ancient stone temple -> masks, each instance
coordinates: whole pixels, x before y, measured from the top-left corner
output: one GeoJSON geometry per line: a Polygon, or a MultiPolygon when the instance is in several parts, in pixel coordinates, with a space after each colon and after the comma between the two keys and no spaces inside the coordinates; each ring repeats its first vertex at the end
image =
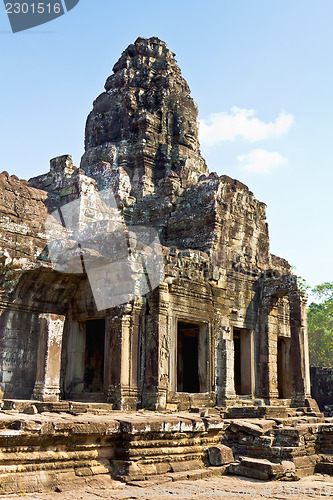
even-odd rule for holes
{"type": "Polygon", "coordinates": [[[158,38],[138,39],[124,51],[105,84],[105,90],[95,101],[86,123],[85,150],[80,167],[75,167],[69,154],[51,160],[49,173],[24,181],[3,172],[0,177],[1,351],[1,397],[5,400],[20,399],[50,402],[61,400],[106,402],[117,410],[182,410],[243,405],[308,406],[310,394],[306,314],[306,298],[300,290],[288,263],[270,253],[265,207],[244,184],[227,176],[210,173],[200,153],[198,138],[197,107],[172,53],[158,38]]]}

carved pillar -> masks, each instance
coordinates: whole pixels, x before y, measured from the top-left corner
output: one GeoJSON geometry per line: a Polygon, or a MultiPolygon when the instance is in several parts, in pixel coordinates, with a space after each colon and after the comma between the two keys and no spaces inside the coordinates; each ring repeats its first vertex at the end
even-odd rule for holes
{"type": "Polygon", "coordinates": [[[142,339],[143,365],[142,370],[143,374],[142,379],[143,386],[142,397],[142,407],[153,410],[166,408],[167,391],[170,389],[170,374],[169,372],[170,344],[168,322],[168,285],[163,283],[151,293],[147,295],[147,309],[145,317],[145,322],[144,335],[142,339]]]}
{"type": "Polygon", "coordinates": [[[37,359],[37,365],[36,380],[33,393],[32,398],[38,400],[51,402],[59,400],[60,388],[60,378],[61,358],[62,340],[65,316],[53,314],[39,314],[39,333],[37,359]]]}
{"type": "Polygon", "coordinates": [[[137,376],[138,338],[138,331],[137,311],[133,311],[130,303],[123,307],[118,316],[108,317],[106,331],[106,365],[104,375],[107,388],[108,398],[108,402],[113,403],[114,409],[125,410],[132,410],[137,408],[138,400],[137,376]],[[131,339],[133,330],[135,339],[131,339]],[[133,357],[136,358],[133,363],[133,357]],[[135,325],[133,329],[133,322],[135,325]]]}
{"type": "Polygon", "coordinates": [[[130,357],[131,355],[130,374],[130,392],[128,401],[132,408],[132,409],[136,409],[141,406],[141,383],[139,375],[140,371],[140,354],[141,314],[144,302],[142,297],[138,297],[134,302],[131,325],[131,333],[130,338],[131,348],[130,357]]]}
{"type": "Polygon", "coordinates": [[[309,397],[311,397],[311,390],[310,367],[309,356],[308,333],[307,310],[307,296],[303,295],[302,298],[302,329],[303,351],[304,361],[305,365],[304,369],[305,381],[305,394],[309,397]]]}
{"type": "Polygon", "coordinates": [[[105,344],[105,364],[104,377],[105,385],[107,388],[108,402],[112,403],[114,409],[121,409],[121,382],[120,378],[122,366],[121,352],[122,342],[122,319],[120,314],[113,317],[109,314],[106,318],[106,328],[105,333],[106,337],[105,344]]]}
{"type": "Polygon", "coordinates": [[[224,326],[221,326],[218,340],[216,366],[216,381],[217,403],[218,406],[223,406],[228,399],[235,399],[236,395],[235,391],[234,372],[234,345],[232,328],[224,326]]]}
{"type": "Polygon", "coordinates": [[[170,342],[168,328],[169,295],[168,286],[167,282],[159,285],[159,297],[157,322],[156,322],[158,329],[158,344],[159,342],[158,357],[159,360],[158,365],[158,399],[156,409],[162,410],[166,408],[167,400],[167,393],[169,386],[170,376],[169,372],[170,368],[170,342]]]}
{"type": "Polygon", "coordinates": [[[310,392],[310,376],[309,369],[308,346],[307,330],[306,307],[307,300],[306,297],[298,292],[289,292],[290,310],[291,340],[291,351],[290,351],[292,371],[292,404],[296,406],[304,405],[305,399],[311,397],[310,392]]]}
{"type": "Polygon", "coordinates": [[[272,296],[267,296],[262,299],[262,305],[260,315],[260,383],[260,393],[258,396],[269,400],[278,398],[277,363],[277,345],[278,333],[277,314],[278,310],[277,307],[278,297],[272,296]]]}

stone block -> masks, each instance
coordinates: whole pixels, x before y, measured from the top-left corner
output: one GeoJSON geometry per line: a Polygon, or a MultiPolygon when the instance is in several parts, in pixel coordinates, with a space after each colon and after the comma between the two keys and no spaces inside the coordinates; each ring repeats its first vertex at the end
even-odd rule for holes
{"type": "Polygon", "coordinates": [[[77,434],[82,435],[80,434],[87,435],[102,435],[106,433],[106,428],[107,430],[106,424],[103,422],[98,422],[94,421],[96,422],[87,422],[75,423],[72,428],[71,431],[73,435],[77,434]]]}
{"type": "Polygon", "coordinates": [[[192,470],[187,472],[187,479],[192,481],[195,480],[202,479],[206,477],[210,477],[212,476],[212,472],[208,470],[204,469],[198,469],[196,470],[192,470]]]}
{"type": "Polygon", "coordinates": [[[166,406],[166,410],[169,411],[173,412],[178,410],[178,404],[174,403],[167,403],[166,406]]]}
{"type": "Polygon", "coordinates": [[[193,431],[193,423],[190,419],[186,419],[182,418],[181,421],[181,426],[180,428],[181,432],[189,432],[193,431]]]}
{"type": "Polygon", "coordinates": [[[80,477],[92,476],[93,474],[91,467],[79,467],[75,469],[75,471],[76,475],[80,477]]]}
{"type": "Polygon", "coordinates": [[[207,431],[214,430],[222,430],[224,426],[224,420],[219,417],[206,417],[208,418],[203,418],[206,428],[207,431]]]}
{"type": "Polygon", "coordinates": [[[269,480],[270,478],[268,474],[262,471],[257,470],[246,467],[239,464],[230,464],[228,468],[228,473],[234,475],[238,475],[256,479],[263,480],[269,480]]]}
{"type": "Polygon", "coordinates": [[[106,429],[105,433],[106,435],[115,434],[119,432],[120,428],[120,423],[117,421],[109,421],[109,419],[106,423],[106,429]]]}
{"type": "Polygon", "coordinates": [[[181,472],[186,471],[195,470],[199,469],[203,467],[203,463],[197,461],[181,460],[183,461],[171,462],[170,463],[170,467],[171,465],[172,472],[181,472]]]}
{"type": "Polygon", "coordinates": [[[38,411],[35,405],[32,405],[28,407],[23,411],[23,413],[28,414],[29,414],[33,415],[38,413],[38,411]]]}
{"type": "Polygon", "coordinates": [[[264,459],[246,458],[244,456],[238,464],[231,464],[228,469],[231,474],[242,475],[253,478],[264,480],[270,479],[279,475],[283,475],[284,469],[282,465],[277,463],[273,463],[268,460],[264,459]]]}
{"type": "Polygon", "coordinates": [[[181,421],[177,419],[175,419],[171,417],[164,420],[164,428],[165,432],[180,432],[181,426],[181,421]]]}
{"type": "Polygon", "coordinates": [[[234,462],[234,458],[233,453],[231,448],[222,444],[218,444],[216,445],[211,447],[207,449],[209,462],[212,466],[219,466],[227,464],[234,462]]]}
{"type": "Polygon", "coordinates": [[[157,470],[155,466],[156,465],[151,463],[149,464],[140,464],[139,462],[138,467],[138,468],[140,472],[144,477],[157,474],[157,470]]]}
{"type": "Polygon", "coordinates": [[[165,476],[163,475],[157,475],[147,480],[129,481],[127,483],[128,486],[132,486],[136,488],[142,488],[146,489],[149,488],[153,488],[157,486],[162,484],[169,483],[173,480],[172,479],[170,475],[165,476]]]}
{"type": "Polygon", "coordinates": [[[281,464],[279,463],[273,463],[266,459],[258,459],[246,457],[241,458],[241,465],[249,468],[259,470],[266,473],[271,476],[277,475],[278,474],[283,473],[283,468],[281,464]]]}
{"type": "Polygon", "coordinates": [[[154,464],[157,472],[157,474],[165,474],[172,471],[171,466],[172,465],[168,462],[159,462],[161,463],[156,463],[154,464]]]}
{"type": "Polygon", "coordinates": [[[148,420],[144,420],[140,418],[135,418],[134,416],[134,418],[127,420],[121,418],[119,419],[121,431],[125,433],[132,434],[142,433],[149,432],[151,429],[148,420]]]}
{"type": "Polygon", "coordinates": [[[90,470],[91,468],[92,475],[107,474],[113,471],[110,465],[101,465],[103,464],[99,465],[91,466],[90,470]]]}
{"type": "Polygon", "coordinates": [[[238,420],[234,420],[230,425],[230,430],[236,433],[243,432],[241,433],[246,433],[255,436],[260,436],[264,434],[264,430],[258,425],[252,423],[248,421],[238,420]]]}

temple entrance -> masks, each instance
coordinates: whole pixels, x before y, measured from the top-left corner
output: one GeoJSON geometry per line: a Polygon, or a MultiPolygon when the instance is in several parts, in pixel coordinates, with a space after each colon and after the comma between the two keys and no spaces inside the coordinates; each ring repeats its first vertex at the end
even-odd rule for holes
{"type": "Polygon", "coordinates": [[[85,400],[99,394],[101,398],[105,396],[104,391],[105,382],[104,380],[105,336],[105,319],[94,319],[83,321],[69,321],[66,327],[67,329],[66,341],[63,346],[64,347],[63,358],[63,395],[66,399],[85,400]]]}
{"type": "Polygon", "coordinates": [[[178,329],[177,360],[177,392],[183,392],[196,393],[200,392],[198,369],[198,352],[199,330],[199,325],[190,323],[178,322],[178,329]]]}
{"type": "Polygon", "coordinates": [[[199,393],[207,390],[207,328],[203,325],[179,321],[177,327],[177,392],[199,393]]]}
{"type": "Polygon", "coordinates": [[[278,338],[277,355],[277,370],[278,388],[279,398],[286,399],[291,398],[292,394],[291,372],[290,357],[290,338],[283,338],[278,338]]]}
{"type": "Polygon", "coordinates": [[[252,337],[250,331],[243,329],[234,329],[233,332],[234,354],[234,375],[235,391],[237,395],[252,395],[253,391],[253,355],[252,337]]]}
{"type": "Polygon", "coordinates": [[[88,320],[86,323],[86,338],[85,359],[84,382],[84,392],[99,392],[103,390],[104,372],[104,355],[105,333],[105,319],[97,319],[95,320],[88,320]]]}

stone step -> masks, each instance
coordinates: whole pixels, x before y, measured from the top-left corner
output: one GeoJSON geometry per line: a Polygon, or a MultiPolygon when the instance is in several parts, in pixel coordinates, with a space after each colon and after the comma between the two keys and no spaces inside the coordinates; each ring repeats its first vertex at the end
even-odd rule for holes
{"type": "Polygon", "coordinates": [[[325,462],[320,462],[322,463],[318,463],[315,469],[315,471],[316,473],[325,474],[333,476],[333,463],[325,462]]]}
{"type": "Polygon", "coordinates": [[[259,407],[251,406],[235,406],[228,409],[227,418],[266,418],[270,419],[279,418],[287,418],[288,416],[287,408],[283,406],[257,406],[259,407]]]}
{"type": "MultiPolygon", "coordinates": [[[[19,412],[23,412],[28,408],[32,406],[40,403],[39,401],[29,400],[4,399],[1,403],[2,403],[1,409],[5,411],[8,410],[15,410],[19,412]]],[[[69,404],[65,405],[68,411],[68,405],[69,404]]]]}
{"type": "Polygon", "coordinates": [[[70,401],[69,404],[69,410],[72,414],[89,413],[95,413],[97,414],[102,412],[106,412],[113,411],[113,406],[111,403],[101,402],[88,402],[70,401]]]}
{"type": "Polygon", "coordinates": [[[97,397],[92,396],[92,400],[83,401],[69,400],[54,402],[46,402],[31,400],[3,399],[1,410],[6,411],[16,410],[21,413],[25,413],[30,406],[35,406],[38,412],[38,413],[49,412],[53,412],[57,413],[61,412],[72,413],[76,414],[89,412],[93,413],[97,413],[108,411],[113,411],[113,405],[104,401],[98,401],[97,397]]]}
{"type": "Polygon", "coordinates": [[[82,402],[95,403],[106,403],[107,399],[107,398],[106,394],[98,392],[85,392],[81,393],[73,394],[70,399],[72,401],[82,402]]]}
{"type": "Polygon", "coordinates": [[[176,472],[159,475],[152,476],[148,479],[135,481],[136,480],[128,481],[127,485],[139,488],[151,488],[155,486],[164,485],[167,483],[190,480],[206,479],[215,476],[219,476],[224,474],[226,470],[226,466],[219,467],[210,467],[195,469],[190,471],[186,471],[176,472]]]}
{"type": "Polygon", "coordinates": [[[332,453],[329,453],[325,454],[321,454],[321,461],[316,464],[315,472],[317,473],[326,474],[333,476],[333,455],[332,453]]]}

